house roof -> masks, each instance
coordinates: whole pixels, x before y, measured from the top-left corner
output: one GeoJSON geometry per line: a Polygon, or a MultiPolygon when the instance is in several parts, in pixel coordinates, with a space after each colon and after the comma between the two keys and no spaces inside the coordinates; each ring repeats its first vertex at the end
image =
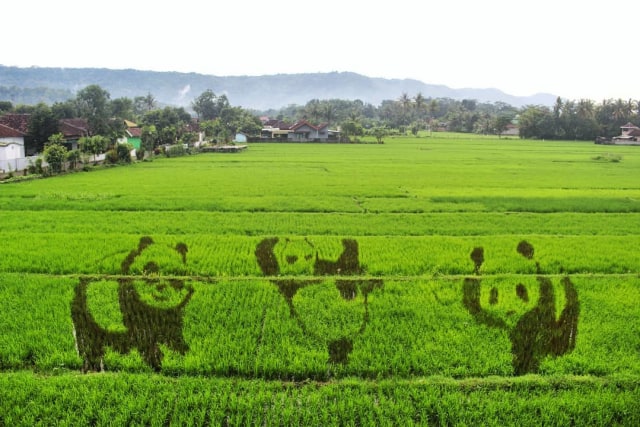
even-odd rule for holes
{"type": "Polygon", "coordinates": [[[637,137],[640,136],[640,128],[636,128],[638,127],[632,129],[626,134],[629,136],[637,137]]]}
{"type": "Polygon", "coordinates": [[[131,121],[125,119],[124,122],[125,126],[128,128],[134,128],[139,126],[135,123],[131,121]]]}
{"type": "Polygon", "coordinates": [[[2,124],[0,124],[0,138],[9,138],[24,137],[26,134],[18,130],[2,124]]]}
{"type": "Polygon", "coordinates": [[[273,119],[271,119],[264,122],[263,126],[266,128],[270,127],[273,128],[279,128],[277,129],[285,130],[290,129],[291,125],[281,120],[273,119]]]}
{"type": "Polygon", "coordinates": [[[623,128],[638,128],[638,127],[630,122],[628,122],[628,123],[620,127],[623,128]]]}
{"type": "Polygon", "coordinates": [[[328,126],[328,124],[326,123],[322,123],[316,126],[317,125],[313,125],[306,120],[302,120],[297,122],[290,127],[290,129],[295,131],[296,130],[304,126],[307,126],[315,130],[319,130],[323,128],[328,126]]]}
{"type": "Polygon", "coordinates": [[[60,119],[60,130],[65,138],[77,138],[89,135],[89,128],[88,124],[86,120],[81,118],[76,118],[72,119],[60,119]]]}
{"type": "Polygon", "coordinates": [[[132,137],[141,137],[142,131],[142,129],[138,127],[131,127],[127,129],[127,131],[130,135],[132,137]]]}
{"type": "Polygon", "coordinates": [[[8,127],[21,132],[24,134],[28,134],[28,127],[30,116],[30,114],[18,114],[11,113],[0,116],[0,124],[4,125],[8,127]]]}

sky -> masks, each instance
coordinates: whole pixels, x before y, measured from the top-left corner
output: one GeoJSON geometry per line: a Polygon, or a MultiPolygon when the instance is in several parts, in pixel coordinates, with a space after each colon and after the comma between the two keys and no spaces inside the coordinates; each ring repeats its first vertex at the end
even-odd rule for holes
{"type": "Polygon", "coordinates": [[[354,0],[329,0],[305,2],[288,0],[251,1],[245,0],[199,1],[93,0],[21,0],[2,5],[2,42],[0,46],[0,65],[26,67],[98,68],[190,72],[220,76],[259,75],[328,72],[353,72],[372,77],[412,79],[453,88],[495,88],[517,97],[547,92],[571,100],[640,99],[640,57],[637,53],[637,21],[640,14],[640,2],[629,0],[594,2],[567,0],[538,0],[525,2],[514,0],[398,0],[377,2],[354,0]]]}

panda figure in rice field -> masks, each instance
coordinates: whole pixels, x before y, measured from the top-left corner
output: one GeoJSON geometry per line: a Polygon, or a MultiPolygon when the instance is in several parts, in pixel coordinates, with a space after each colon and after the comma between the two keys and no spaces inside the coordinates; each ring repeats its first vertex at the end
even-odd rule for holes
{"type": "MultiPolygon", "coordinates": [[[[129,252],[121,264],[121,276],[114,279],[81,278],[75,289],[75,294],[71,307],[77,350],[83,361],[82,371],[103,371],[105,351],[109,348],[122,354],[128,354],[132,349],[137,349],[145,363],[157,372],[161,370],[163,354],[160,348],[161,343],[181,354],[185,354],[189,347],[182,336],[184,309],[193,295],[193,287],[180,278],[172,277],[161,277],[157,274],[162,270],[156,258],[170,259],[172,264],[183,267],[186,263],[187,246],[180,242],[174,247],[156,244],[150,237],[141,237],[138,247],[129,252]],[[93,288],[101,286],[108,289],[117,288],[118,309],[121,314],[119,325],[105,325],[105,320],[93,312],[88,296],[93,288]]],[[[182,271],[173,269],[174,274],[182,271]]]]}
{"type": "Polygon", "coordinates": [[[359,261],[358,241],[351,239],[342,239],[342,252],[336,260],[321,259],[314,244],[306,238],[287,238],[269,237],[259,242],[255,250],[256,260],[262,272],[275,285],[287,304],[291,318],[295,320],[305,335],[327,346],[329,363],[346,364],[353,349],[353,339],[364,332],[369,320],[368,296],[373,291],[382,288],[383,283],[381,279],[361,279],[364,270],[359,261]],[[320,276],[339,276],[332,284],[320,276]]]}

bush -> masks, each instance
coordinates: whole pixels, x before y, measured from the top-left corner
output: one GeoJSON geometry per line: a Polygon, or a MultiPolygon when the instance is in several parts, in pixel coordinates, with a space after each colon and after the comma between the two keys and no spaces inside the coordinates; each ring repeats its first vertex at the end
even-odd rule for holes
{"type": "Polygon", "coordinates": [[[117,164],[118,162],[118,154],[116,150],[115,149],[111,149],[106,152],[105,159],[105,163],[110,164],[117,164]]]}
{"type": "Polygon", "coordinates": [[[117,152],[118,161],[124,163],[131,163],[131,151],[133,150],[133,146],[132,145],[128,143],[123,143],[125,144],[117,144],[116,148],[117,152]]]}
{"type": "Polygon", "coordinates": [[[169,147],[165,150],[165,155],[168,157],[174,157],[183,156],[187,154],[187,152],[183,144],[177,144],[169,147]]]}
{"type": "Polygon", "coordinates": [[[44,157],[50,167],[52,173],[59,173],[63,171],[66,158],[67,154],[67,148],[57,143],[52,143],[47,145],[44,151],[44,157]]]}
{"type": "Polygon", "coordinates": [[[66,159],[69,163],[69,168],[73,170],[76,168],[77,164],[80,160],[80,151],[76,150],[71,150],[73,151],[68,151],[66,154],[66,159]]]}

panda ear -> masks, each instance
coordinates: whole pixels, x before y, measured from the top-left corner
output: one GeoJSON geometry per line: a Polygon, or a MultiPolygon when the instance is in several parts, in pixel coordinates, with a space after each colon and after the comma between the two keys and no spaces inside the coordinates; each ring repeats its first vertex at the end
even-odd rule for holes
{"type": "Polygon", "coordinates": [[[183,264],[186,264],[186,255],[188,251],[188,248],[186,244],[181,242],[176,244],[175,250],[181,255],[183,264]]]}
{"type": "Polygon", "coordinates": [[[153,239],[149,236],[143,236],[142,238],[141,236],[138,246],[138,254],[140,253],[149,246],[154,243],[153,239]]]}
{"type": "Polygon", "coordinates": [[[138,244],[138,248],[130,251],[126,258],[125,258],[121,264],[121,270],[122,274],[128,274],[129,270],[135,259],[141,252],[149,246],[154,243],[152,238],[148,236],[142,236],[138,244]]]}
{"type": "Polygon", "coordinates": [[[305,239],[304,239],[307,244],[313,249],[315,249],[315,247],[312,241],[310,241],[306,236],[305,239]]]}
{"type": "Polygon", "coordinates": [[[265,276],[274,276],[279,274],[279,266],[276,257],[274,253],[274,249],[279,240],[276,236],[273,238],[265,238],[256,246],[255,255],[259,266],[265,276]]]}

